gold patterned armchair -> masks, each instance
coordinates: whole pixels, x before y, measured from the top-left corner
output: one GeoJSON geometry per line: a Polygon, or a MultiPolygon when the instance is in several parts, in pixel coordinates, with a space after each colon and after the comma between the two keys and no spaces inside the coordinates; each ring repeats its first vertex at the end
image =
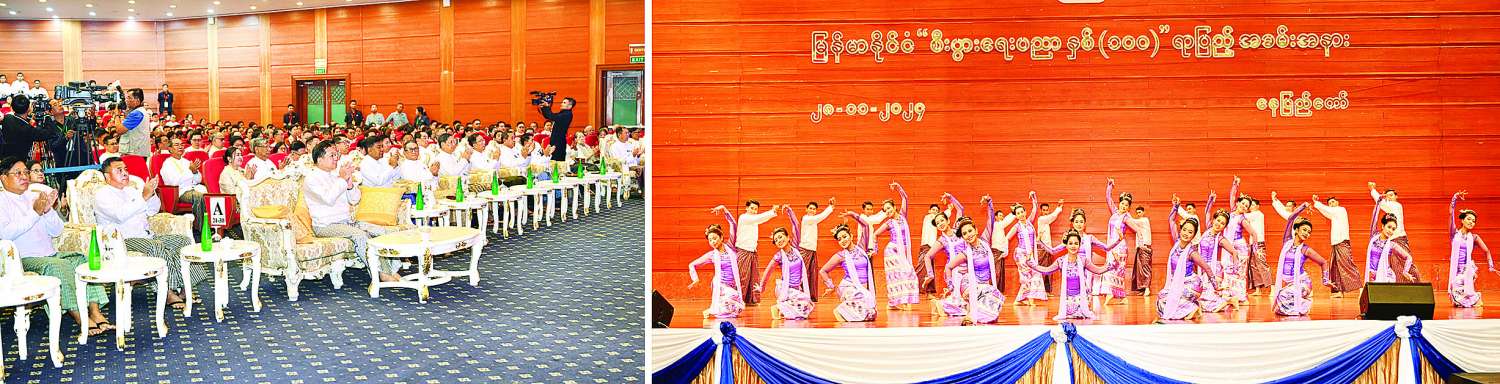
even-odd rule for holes
{"type": "MultiPolygon", "coordinates": [[[[69,212],[63,235],[54,238],[54,244],[60,253],[85,253],[87,249],[86,241],[88,232],[95,227],[95,207],[98,202],[93,201],[94,191],[107,185],[101,172],[94,170],[88,170],[80,174],[77,178],[67,181],[71,197],[69,201],[69,212]]],[[[155,234],[171,234],[184,236],[193,240],[192,230],[194,219],[190,214],[175,215],[168,213],[158,213],[148,218],[148,229],[155,234]]],[[[139,177],[131,176],[131,187],[138,190],[145,185],[139,177]]]]}
{"type": "Polygon", "coordinates": [[[300,196],[301,176],[282,172],[253,185],[243,183],[238,198],[241,204],[241,227],[246,240],[253,241],[262,246],[262,272],[271,275],[282,276],[287,286],[288,299],[295,302],[298,298],[298,287],[303,280],[314,280],[329,276],[335,288],[342,288],[342,272],[355,258],[352,241],[340,238],[314,238],[310,243],[297,243],[291,216],[275,218],[261,218],[254,214],[256,208],[280,206],[286,212],[292,212],[300,196]]]}

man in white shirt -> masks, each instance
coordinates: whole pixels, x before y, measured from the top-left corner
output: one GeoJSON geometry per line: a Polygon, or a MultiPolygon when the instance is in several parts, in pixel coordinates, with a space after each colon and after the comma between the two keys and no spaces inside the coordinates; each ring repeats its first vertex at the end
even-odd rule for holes
{"type": "Polygon", "coordinates": [[[532,171],[537,173],[550,172],[551,160],[550,156],[543,153],[550,153],[550,150],[546,150],[539,142],[533,139],[523,139],[524,147],[524,153],[527,153],[529,167],[532,171]]]}
{"type": "Polygon", "coordinates": [[[25,79],[23,72],[17,72],[14,82],[12,82],[10,87],[13,94],[21,93],[25,93],[29,91],[29,86],[25,79]]]}
{"type": "Polygon", "coordinates": [[[516,136],[507,133],[502,135],[502,144],[499,148],[499,162],[500,172],[502,177],[517,177],[524,176],[526,167],[528,163],[527,159],[523,155],[522,148],[517,141],[516,136]]]}
{"type": "MultiPolygon", "coordinates": [[[[169,288],[167,292],[167,301],[173,308],[182,309],[186,303],[180,293],[184,286],[179,252],[184,246],[195,243],[184,235],[166,234],[153,234],[148,228],[148,218],[159,212],[161,203],[155,192],[158,180],[154,178],[146,183],[143,188],[135,188],[130,185],[130,177],[122,160],[115,158],[103,162],[101,168],[105,175],[106,185],[94,190],[93,200],[100,203],[95,206],[95,221],[101,232],[118,231],[123,238],[127,249],[164,260],[168,267],[169,288]]],[[[193,285],[200,285],[209,275],[203,264],[193,264],[191,274],[193,285]]]]}
{"type": "Polygon", "coordinates": [[[1202,221],[1196,213],[1196,204],[1189,202],[1184,204],[1182,209],[1178,216],[1178,223],[1172,223],[1172,225],[1178,225],[1190,218],[1196,219],[1201,225],[1202,221]]]}
{"type": "Polygon", "coordinates": [[[483,171],[492,172],[498,170],[500,164],[499,160],[500,154],[498,150],[488,150],[489,146],[484,137],[476,133],[472,133],[466,137],[465,141],[468,145],[470,154],[467,159],[470,171],[483,171]]]}
{"type": "Polygon", "coordinates": [[[827,207],[819,213],[818,208],[818,203],[814,201],[808,203],[805,212],[800,221],[800,238],[797,245],[803,257],[806,268],[805,272],[809,284],[808,291],[814,302],[818,300],[817,295],[820,291],[818,285],[821,279],[810,277],[816,275],[816,271],[822,266],[817,261],[817,246],[819,229],[818,225],[829,216],[835,207],[835,199],[830,197],[827,207]]]}
{"type": "Polygon", "coordinates": [[[98,161],[102,163],[104,161],[110,158],[117,158],[120,156],[119,149],[119,138],[113,135],[107,135],[104,141],[104,152],[100,154],[98,161]]]}
{"type": "Polygon", "coordinates": [[[283,161],[283,166],[278,166],[268,158],[270,150],[268,145],[262,137],[251,140],[251,150],[253,157],[248,161],[244,167],[244,174],[249,185],[254,185],[267,178],[268,178],[287,163],[283,161]]]}
{"type": "Polygon", "coordinates": [[[397,168],[399,164],[401,157],[388,151],[386,145],[386,137],[382,135],[366,138],[360,142],[360,147],[366,152],[360,161],[359,169],[362,185],[374,187],[391,187],[401,174],[397,168]]]}
{"type": "MultiPolygon", "coordinates": [[[[1332,248],[1329,261],[1330,265],[1330,278],[1332,297],[1342,297],[1344,292],[1354,292],[1362,288],[1362,277],[1357,270],[1353,257],[1349,231],[1349,222],[1347,210],[1340,205],[1336,197],[1328,197],[1326,206],[1317,195],[1313,195],[1314,208],[1330,221],[1329,227],[1330,241],[1332,248]]],[[[1276,194],[1272,193],[1274,204],[1276,194]]]]}
{"type": "MultiPolygon", "coordinates": [[[[881,222],[885,220],[887,214],[882,210],[876,210],[872,201],[866,201],[862,203],[862,212],[859,217],[872,228],[878,228],[881,222]]],[[[869,255],[875,255],[877,248],[876,236],[872,234],[864,234],[862,228],[859,235],[867,237],[866,250],[869,255]]]]}
{"type": "MultiPolygon", "coordinates": [[[[759,212],[760,205],[758,201],[750,200],[745,203],[746,208],[745,212],[739,216],[735,228],[735,242],[734,247],[737,253],[737,261],[740,271],[752,271],[752,272],[742,273],[739,279],[746,305],[756,305],[760,300],[759,295],[754,292],[753,286],[754,282],[753,271],[758,271],[758,256],[757,252],[759,236],[759,226],[774,217],[776,212],[780,207],[774,205],[764,212],[759,212]]],[[[711,213],[729,215],[728,209],[721,205],[715,208],[711,213]]]]}
{"type": "Polygon", "coordinates": [[[1245,213],[1243,218],[1250,228],[1245,238],[1251,245],[1251,254],[1247,264],[1247,286],[1252,289],[1251,296],[1259,296],[1261,288],[1269,288],[1274,282],[1275,277],[1268,266],[1266,249],[1264,242],[1264,214],[1261,212],[1258,199],[1250,198],[1250,211],[1245,213]]]}
{"type": "Polygon", "coordinates": [[[43,86],[40,80],[34,80],[33,85],[30,91],[29,90],[28,96],[32,96],[33,100],[40,99],[46,99],[49,97],[49,93],[43,86]]]}
{"type": "MultiPolygon", "coordinates": [[[[381,226],[354,220],[351,206],[359,202],[361,195],[353,180],[354,169],[352,165],[338,166],[339,156],[332,141],[324,141],[312,150],[313,168],[306,172],[302,191],[312,222],[314,236],[329,238],[347,238],[354,243],[354,252],[350,259],[363,259],[366,254],[366,245],[370,237],[377,237],[388,232],[381,226]]],[[[372,268],[380,268],[379,274],[381,281],[387,282],[400,280],[397,272],[400,266],[399,260],[382,258],[380,265],[368,266],[372,268]]]]}
{"type": "MultiPolygon", "coordinates": [[[[1392,188],[1387,188],[1383,194],[1376,192],[1376,182],[1367,182],[1371,198],[1376,200],[1380,210],[1396,217],[1397,227],[1390,240],[1410,252],[1410,245],[1404,222],[1404,207],[1397,199],[1397,192],[1392,188]],[[1383,195],[1385,200],[1380,200],[1383,195]]],[[[1397,282],[1406,283],[1422,281],[1418,268],[1410,271],[1414,279],[1409,279],[1403,274],[1397,274],[1397,282]]],[[[1406,257],[1400,252],[1391,252],[1390,265],[1406,265],[1406,257]]]]}
{"type": "Polygon", "coordinates": [[[7,78],[5,74],[0,74],[0,98],[7,99],[14,93],[10,84],[11,84],[7,78]]]}
{"type": "Polygon", "coordinates": [[[203,161],[199,160],[189,161],[183,157],[185,146],[182,139],[173,137],[171,141],[170,150],[170,157],[163,162],[159,174],[162,184],[176,187],[178,192],[178,202],[191,202],[194,216],[194,234],[201,230],[201,222],[204,210],[204,202],[203,195],[207,190],[201,185],[202,179],[201,169],[203,161]]]}
{"type": "Polygon", "coordinates": [[[385,123],[385,119],[383,115],[378,112],[377,104],[371,104],[370,113],[365,118],[364,122],[366,127],[379,127],[385,123]]]}
{"type": "Polygon", "coordinates": [[[77,303],[74,272],[77,267],[86,263],[86,257],[76,254],[59,254],[53,244],[53,239],[63,234],[64,223],[54,207],[57,197],[56,191],[39,194],[35,199],[25,196],[31,183],[28,173],[28,165],[21,158],[0,158],[0,185],[4,186],[0,193],[0,239],[15,242],[24,271],[57,278],[61,282],[60,297],[61,307],[93,336],[114,328],[99,310],[99,305],[110,302],[102,285],[88,285],[86,289],[88,312],[86,317],[81,314],[77,303]]]}
{"type": "MultiPolygon", "coordinates": [[[[1060,199],[1057,206],[1049,211],[1049,204],[1044,203],[1040,205],[1036,224],[1037,236],[1038,241],[1044,244],[1052,244],[1050,237],[1052,225],[1063,209],[1064,200],[1060,199]]],[[[1042,265],[1050,265],[1056,257],[1047,252],[1039,252],[1038,263],[1042,265]]],[[[1049,294],[1053,293],[1053,275],[1044,275],[1043,279],[1044,287],[1049,294]]]]}
{"type": "Polygon", "coordinates": [[[1143,296],[1150,296],[1151,292],[1152,261],[1153,251],[1151,245],[1151,230],[1150,223],[1143,206],[1138,205],[1134,208],[1132,216],[1124,219],[1124,223],[1132,229],[1136,235],[1131,287],[1132,292],[1138,292],[1143,296]]]}
{"type": "Polygon", "coordinates": [[[1017,219],[1013,214],[1007,213],[995,215],[994,220],[990,225],[992,225],[992,234],[989,245],[991,249],[991,265],[995,268],[996,286],[1001,292],[1005,291],[1005,257],[1009,252],[1009,237],[1005,236],[1007,229],[1017,219]]]}
{"type": "Polygon", "coordinates": [[[420,157],[422,153],[415,143],[407,142],[403,152],[404,158],[398,167],[401,178],[406,180],[424,184],[424,185],[435,186],[439,169],[439,164],[435,163],[429,164],[423,162],[420,157]]]}
{"type": "Polygon", "coordinates": [[[461,153],[457,151],[458,139],[447,133],[445,133],[439,136],[440,150],[435,156],[435,163],[439,165],[439,176],[459,176],[467,174],[469,166],[468,153],[461,153]]]}

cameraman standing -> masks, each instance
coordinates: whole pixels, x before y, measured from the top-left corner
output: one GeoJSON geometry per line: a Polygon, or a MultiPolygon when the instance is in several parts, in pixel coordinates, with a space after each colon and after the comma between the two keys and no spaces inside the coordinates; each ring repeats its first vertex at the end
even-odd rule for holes
{"type": "Polygon", "coordinates": [[[131,110],[113,131],[121,138],[121,153],[149,158],[152,154],[151,147],[151,132],[153,128],[149,112],[143,104],[143,90],[139,88],[132,88],[126,92],[125,100],[127,108],[131,110]]]}
{"type": "Polygon", "coordinates": [[[57,124],[63,123],[66,111],[54,101],[50,113],[51,119],[45,119],[35,122],[31,121],[31,100],[23,94],[18,94],[10,98],[10,103],[15,113],[4,116],[0,123],[0,158],[7,158],[11,157],[28,159],[34,142],[50,140],[56,136],[59,130],[57,124]]]}
{"type": "Polygon", "coordinates": [[[551,111],[550,102],[542,102],[539,106],[539,110],[543,117],[554,122],[550,135],[553,149],[551,159],[554,163],[565,162],[567,158],[566,148],[567,148],[568,129],[573,117],[571,109],[573,108],[576,102],[572,97],[563,98],[561,105],[561,110],[555,113],[551,111]]]}

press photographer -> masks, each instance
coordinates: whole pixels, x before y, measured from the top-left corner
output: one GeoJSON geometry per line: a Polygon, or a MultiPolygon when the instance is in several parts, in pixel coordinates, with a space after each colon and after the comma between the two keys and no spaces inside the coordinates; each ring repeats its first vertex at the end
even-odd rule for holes
{"type": "Polygon", "coordinates": [[[553,149],[551,160],[555,163],[567,161],[567,146],[568,130],[573,117],[571,110],[577,101],[570,97],[564,98],[561,103],[561,110],[554,113],[550,107],[557,92],[542,92],[534,91],[530,93],[536,97],[531,103],[539,106],[539,110],[543,117],[554,123],[550,134],[553,149]]]}
{"type": "Polygon", "coordinates": [[[32,102],[29,97],[23,94],[18,94],[10,97],[10,104],[14,110],[14,114],[6,115],[0,122],[0,158],[28,158],[34,143],[51,140],[59,134],[58,125],[63,123],[67,111],[54,102],[49,112],[50,119],[42,118],[37,120],[31,113],[32,102]]]}

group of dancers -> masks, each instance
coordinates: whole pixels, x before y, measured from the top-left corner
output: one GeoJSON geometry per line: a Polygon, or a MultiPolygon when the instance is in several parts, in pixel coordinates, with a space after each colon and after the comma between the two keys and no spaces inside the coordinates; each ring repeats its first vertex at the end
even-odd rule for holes
{"type": "MultiPolygon", "coordinates": [[[[1063,200],[1049,214],[1032,191],[1030,209],[1016,202],[998,217],[991,196],[981,196],[985,216],[968,218],[963,205],[951,194],[942,194],[941,205],[932,203],[922,221],[921,243],[913,264],[911,225],[907,221],[908,195],[897,181],[889,185],[901,200],[885,200],[877,213],[872,202],[863,203],[864,214],[846,210],[831,232],[840,249],[819,266],[816,251],[818,225],[834,211],[834,198],[820,211],[817,201],[809,203],[800,219],[789,205],[774,205],[762,213],[758,201],[747,201],[745,213],[736,218],[724,205],[709,211],[726,219],[728,230],[714,223],[705,232],[711,250],[688,265],[692,286],[698,285],[697,265],[713,265],[712,302],[703,317],[732,318],[757,302],[773,269],[779,268],[781,276],[775,283],[776,302],[770,309],[773,319],[803,320],[811,315],[818,298],[836,292],[840,302],[833,312],[838,321],[874,321],[878,309],[872,263],[879,235],[887,234],[883,260],[888,308],[908,311],[928,293],[934,315],[963,317],[964,324],[996,322],[1005,301],[1004,258],[1012,255],[1018,274],[1013,305],[1030,305],[1049,299],[1052,282],[1043,275],[1061,274],[1056,320],[1093,318],[1096,306],[1126,297],[1126,231],[1135,232],[1135,257],[1130,290],[1149,297],[1151,268],[1150,223],[1129,192],[1115,196],[1113,178],[1106,185],[1109,217],[1104,241],[1088,232],[1086,210],[1076,208],[1067,216],[1071,226],[1054,245],[1048,227],[1062,210],[1063,200]],[[757,264],[758,226],[781,212],[792,225],[773,229],[770,238],[777,251],[758,279],[751,280],[757,264]],[[939,251],[947,252],[947,263],[942,266],[945,289],[938,295],[933,259],[939,251]],[[836,284],[828,273],[842,267],[844,278],[836,284]],[[819,282],[827,287],[817,295],[819,282]]],[[[1156,309],[1159,321],[1186,320],[1234,308],[1269,287],[1278,316],[1306,316],[1311,306],[1311,279],[1305,265],[1309,261],[1322,268],[1322,281],[1336,296],[1361,289],[1364,282],[1418,282],[1404,228],[1404,212],[1393,189],[1378,193],[1374,182],[1368,184],[1374,207],[1363,277],[1358,274],[1350,244],[1347,212],[1333,196],[1321,201],[1314,194],[1312,206],[1330,221],[1331,257],[1327,259],[1307,245],[1315,226],[1303,215],[1310,203],[1281,202],[1272,191],[1273,207],[1286,221],[1278,260],[1267,269],[1263,222],[1256,198],[1238,194],[1240,179],[1236,176],[1228,194],[1234,199],[1230,209],[1212,210],[1218,194],[1210,192],[1204,207],[1205,222],[1198,219],[1194,204],[1173,196],[1168,221],[1173,244],[1168,253],[1166,282],[1158,293],[1156,309]]],[[[1455,307],[1483,305],[1475,286],[1478,269],[1473,253],[1484,250],[1489,271],[1496,272],[1489,249],[1474,230],[1478,214],[1456,206],[1468,193],[1461,191],[1453,195],[1449,205],[1450,261],[1448,290],[1455,307]]]]}

